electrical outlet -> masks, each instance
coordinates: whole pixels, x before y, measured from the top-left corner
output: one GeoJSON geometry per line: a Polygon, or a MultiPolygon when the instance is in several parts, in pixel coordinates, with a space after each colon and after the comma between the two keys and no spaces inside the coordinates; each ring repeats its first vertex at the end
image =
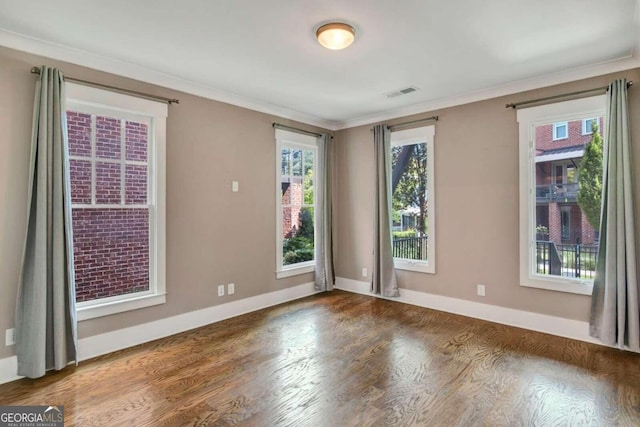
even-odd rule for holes
{"type": "Polygon", "coordinates": [[[7,329],[5,333],[5,344],[6,346],[10,346],[15,345],[15,328],[10,328],[12,329],[7,329]]]}
{"type": "Polygon", "coordinates": [[[220,297],[225,295],[225,286],[223,285],[219,285],[218,288],[218,296],[220,297]]]}
{"type": "Polygon", "coordinates": [[[231,295],[235,293],[235,284],[233,283],[229,283],[227,286],[227,290],[229,295],[231,295]]]}
{"type": "Polygon", "coordinates": [[[238,192],[239,190],[239,182],[237,181],[232,181],[232,192],[238,192]]]}
{"type": "Polygon", "coordinates": [[[477,295],[480,296],[485,296],[485,285],[483,284],[478,284],[477,287],[477,295]]]}
{"type": "Polygon", "coordinates": [[[366,267],[362,267],[362,277],[367,277],[368,275],[368,271],[366,267]]]}

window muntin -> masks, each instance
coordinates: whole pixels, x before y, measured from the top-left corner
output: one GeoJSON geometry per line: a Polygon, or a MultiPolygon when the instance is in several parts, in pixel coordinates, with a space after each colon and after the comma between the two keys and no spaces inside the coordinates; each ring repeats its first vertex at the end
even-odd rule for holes
{"type": "Polygon", "coordinates": [[[315,186],[318,179],[317,160],[318,156],[317,147],[317,138],[292,132],[276,129],[277,163],[277,221],[276,274],[278,278],[313,271],[315,263],[315,249],[316,195],[315,186]]]}
{"type": "Polygon", "coordinates": [[[544,127],[555,129],[559,122],[576,128],[583,119],[594,118],[599,121],[604,114],[604,96],[599,96],[518,110],[520,133],[520,280],[522,285],[569,292],[591,294],[597,248],[597,234],[585,219],[577,203],[579,165],[584,152],[584,137],[569,135],[560,147],[551,147],[535,139],[545,134],[544,127]]]}
{"type": "Polygon", "coordinates": [[[167,106],[160,103],[75,84],[67,84],[67,108],[72,221],[78,319],[82,320],[165,302],[164,248],[164,187],[165,137],[167,106]]]}
{"type": "Polygon", "coordinates": [[[428,126],[391,133],[392,156],[392,168],[389,182],[392,188],[391,217],[392,250],[396,268],[431,273],[435,273],[435,227],[434,142],[435,126],[428,126]]]}
{"type": "Polygon", "coordinates": [[[553,140],[559,140],[568,138],[568,124],[567,122],[564,122],[560,123],[554,123],[553,126],[553,140]]]}

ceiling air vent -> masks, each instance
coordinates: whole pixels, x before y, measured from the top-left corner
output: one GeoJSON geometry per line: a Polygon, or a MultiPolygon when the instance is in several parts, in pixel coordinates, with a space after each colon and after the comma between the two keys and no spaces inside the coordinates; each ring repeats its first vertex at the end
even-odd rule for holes
{"type": "Polygon", "coordinates": [[[384,95],[389,98],[394,98],[398,96],[405,95],[414,92],[418,90],[416,87],[410,86],[412,87],[408,87],[388,93],[384,95]]]}

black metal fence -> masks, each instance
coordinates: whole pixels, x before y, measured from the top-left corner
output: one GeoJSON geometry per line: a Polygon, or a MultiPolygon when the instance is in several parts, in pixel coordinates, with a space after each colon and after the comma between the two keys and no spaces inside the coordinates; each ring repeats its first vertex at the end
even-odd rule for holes
{"type": "Polygon", "coordinates": [[[394,257],[415,260],[427,260],[428,246],[428,239],[427,235],[422,237],[394,238],[392,246],[394,257]]]}
{"type": "Polygon", "coordinates": [[[595,271],[598,248],[598,245],[583,245],[579,244],[571,245],[556,244],[549,241],[536,241],[536,257],[537,273],[577,278],[592,279],[595,277],[595,271]]]}

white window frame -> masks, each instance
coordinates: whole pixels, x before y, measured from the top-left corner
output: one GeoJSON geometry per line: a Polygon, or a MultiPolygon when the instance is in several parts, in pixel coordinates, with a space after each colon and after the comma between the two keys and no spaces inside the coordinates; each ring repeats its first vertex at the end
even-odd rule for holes
{"type": "Polygon", "coordinates": [[[585,295],[591,295],[593,288],[593,280],[536,274],[535,217],[536,210],[535,151],[535,127],[537,126],[589,117],[599,117],[605,115],[605,95],[591,97],[534,107],[519,109],[517,113],[517,120],[519,124],[519,156],[520,206],[520,285],[524,286],[585,295]]]}
{"type": "Polygon", "coordinates": [[[563,121],[565,122],[557,122],[552,124],[553,133],[552,138],[554,141],[567,139],[569,136],[568,121],[563,121]],[[564,127],[566,128],[566,132],[564,137],[558,137],[558,136],[557,132],[559,127],[564,127]]]}
{"type": "MultiPolygon", "coordinates": [[[[73,83],[66,83],[66,109],[83,113],[96,114],[147,123],[149,128],[147,171],[149,175],[147,190],[148,205],[133,204],[83,205],[87,207],[149,208],[149,290],[140,292],[76,303],[77,316],[79,321],[166,303],[166,244],[165,227],[166,221],[165,204],[166,182],[165,170],[166,166],[166,119],[168,115],[168,108],[167,104],[73,83]]],[[[124,164],[124,157],[112,161],[124,164]]],[[[95,201],[95,194],[92,187],[92,201],[95,201]]],[[[79,203],[73,207],[83,207],[79,203]]],[[[121,201],[125,198],[122,192],[121,201]]],[[[81,159],[72,155],[71,158],[81,159]]],[[[132,164],[136,162],[125,161],[132,164]]]]}
{"type": "MultiPolygon", "coordinates": [[[[431,125],[422,127],[391,132],[391,146],[395,147],[407,145],[425,143],[427,148],[427,189],[429,201],[427,211],[428,231],[427,261],[417,260],[413,260],[402,258],[394,258],[394,268],[401,270],[406,270],[425,273],[435,274],[436,256],[436,235],[435,198],[434,147],[435,125],[431,125]]],[[[392,220],[389,225],[392,230],[392,220]]]]}
{"type": "Polygon", "coordinates": [[[315,264],[318,254],[316,228],[318,211],[317,211],[318,186],[321,182],[321,173],[323,172],[318,170],[318,137],[280,129],[275,129],[276,147],[276,269],[275,273],[277,279],[314,272],[315,270],[315,264]],[[313,179],[314,191],[314,259],[312,260],[289,265],[283,265],[283,244],[284,240],[282,237],[282,199],[281,166],[281,151],[283,147],[314,152],[314,175],[313,179]]]}
{"type": "Polygon", "coordinates": [[[582,120],[582,135],[589,135],[593,133],[593,130],[589,131],[587,131],[587,123],[590,122],[596,122],[597,125],[598,123],[598,118],[588,118],[582,120]]]}

